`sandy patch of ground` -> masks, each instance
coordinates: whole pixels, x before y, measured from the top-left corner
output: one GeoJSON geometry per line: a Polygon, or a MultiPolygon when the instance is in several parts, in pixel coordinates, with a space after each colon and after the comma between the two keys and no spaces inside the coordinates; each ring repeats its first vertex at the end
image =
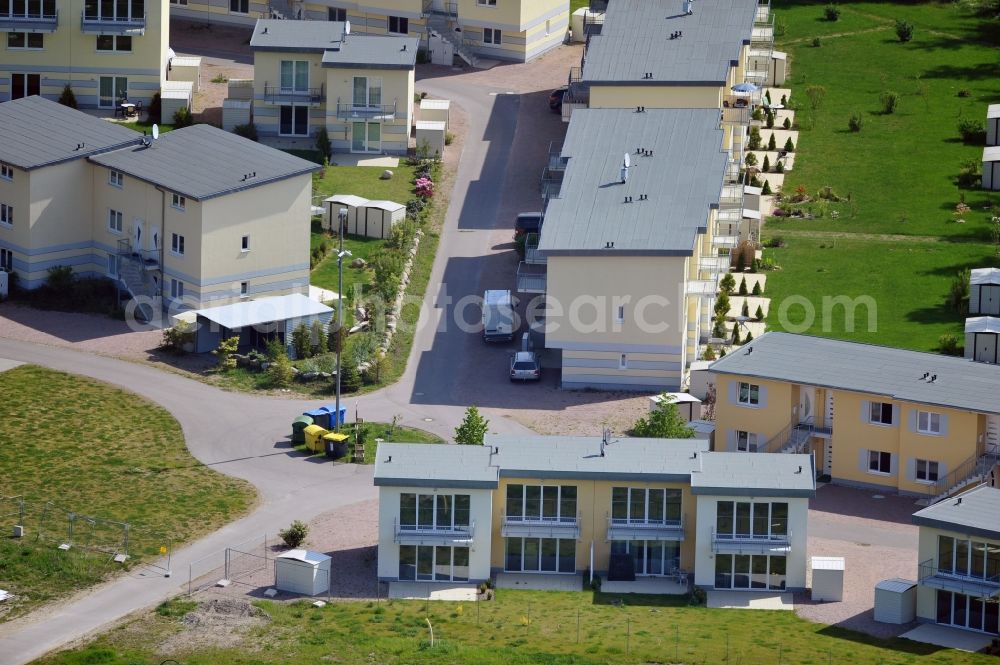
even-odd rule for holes
{"type": "Polygon", "coordinates": [[[254,628],[267,624],[271,619],[264,610],[254,606],[247,600],[228,598],[214,598],[200,603],[198,607],[183,617],[181,631],[170,636],[159,645],[158,650],[161,654],[171,654],[208,648],[233,648],[242,644],[247,633],[254,628]]]}

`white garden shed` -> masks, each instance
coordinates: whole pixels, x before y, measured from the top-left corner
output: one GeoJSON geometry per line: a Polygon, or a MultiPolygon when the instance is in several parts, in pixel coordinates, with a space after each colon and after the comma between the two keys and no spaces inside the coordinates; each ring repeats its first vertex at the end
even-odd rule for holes
{"type": "Polygon", "coordinates": [[[917,586],[916,582],[900,578],[893,578],[881,581],[875,585],[874,606],[874,618],[876,622],[892,624],[904,624],[913,621],[916,615],[916,606],[917,586]]]}
{"type": "Polygon", "coordinates": [[[347,210],[347,218],[346,223],[348,227],[358,214],[358,209],[368,203],[368,199],[359,196],[347,194],[335,194],[324,200],[324,225],[332,231],[336,228],[337,220],[341,209],[347,210]]]}
{"type": "Polygon", "coordinates": [[[450,100],[444,99],[429,99],[425,98],[420,101],[420,112],[419,116],[421,121],[443,121],[447,131],[450,120],[450,100]]]}
{"type": "Polygon", "coordinates": [[[232,99],[226,98],[223,102],[223,107],[222,124],[225,131],[232,132],[237,126],[246,125],[251,123],[252,104],[251,100],[232,99]]]}
{"type": "Polygon", "coordinates": [[[1000,145],[1000,104],[988,105],[987,118],[987,137],[986,146],[995,146],[1000,145]]]}
{"type": "Polygon", "coordinates": [[[302,549],[294,549],[279,555],[275,562],[275,585],[277,590],[307,595],[315,595],[328,592],[330,584],[331,557],[319,552],[302,549]]]}
{"type": "Polygon", "coordinates": [[[193,92],[198,92],[200,88],[200,76],[201,58],[196,56],[176,56],[169,59],[168,72],[168,76],[170,80],[179,81],[188,81],[193,83],[193,92]]]}
{"type": "Polygon", "coordinates": [[[845,565],[845,559],[841,557],[817,557],[811,558],[812,572],[812,581],[811,600],[816,601],[843,601],[843,585],[845,565]]]}
{"type": "Polygon", "coordinates": [[[969,314],[974,315],[1000,316],[1000,268],[979,268],[971,270],[970,279],[970,291],[969,314]]]}
{"type": "MultiPolygon", "coordinates": [[[[406,218],[406,206],[396,202],[381,200],[372,201],[359,196],[338,194],[325,199],[325,218],[336,219],[341,208],[347,209],[346,232],[353,235],[376,238],[388,238],[394,226],[406,218]]],[[[327,221],[329,228],[334,229],[336,223],[327,221]]]]}
{"type": "Polygon", "coordinates": [[[984,148],[982,162],[982,188],[995,191],[1000,190],[1000,146],[989,146],[984,148]]]}
{"type": "Polygon", "coordinates": [[[415,122],[415,140],[418,151],[426,145],[428,157],[441,156],[444,154],[446,136],[446,122],[442,121],[432,121],[420,120],[415,122]]]}
{"type": "Polygon", "coordinates": [[[980,316],[967,318],[965,325],[965,357],[980,362],[995,364],[1000,364],[1000,317],[980,316]]]}
{"type": "Polygon", "coordinates": [[[179,109],[184,108],[191,109],[193,96],[193,82],[189,81],[172,81],[163,81],[161,88],[161,120],[166,124],[172,124],[174,115],[179,109]]]}

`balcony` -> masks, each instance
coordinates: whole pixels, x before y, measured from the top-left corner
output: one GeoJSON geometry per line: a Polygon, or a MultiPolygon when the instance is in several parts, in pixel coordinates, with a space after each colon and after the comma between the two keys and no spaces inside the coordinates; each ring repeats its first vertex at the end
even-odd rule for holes
{"type": "Polygon", "coordinates": [[[731,554],[779,554],[791,551],[791,533],[785,534],[748,534],[728,533],[720,534],[713,526],[712,533],[712,548],[714,553],[731,554]]]}
{"type": "Polygon", "coordinates": [[[16,13],[8,12],[0,13],[0,32],[15,32],[52,33],[58,28],[58,11],[54,9],[47,11],[43,10],[39,12],[16,13]]]}
{"type": "Polygon", "coordinates": [[[85,10],[81,15],[81,30],[84,34],[109,35],[144,34],[146,26],[146,16],[134,17],[126,16],[122,17],[112,16],[88,15],[85,10]]]}
{"type": "Polygon", "coordinates": [[[685,537],[683,520],[633,520],[621,518],[608,518],[607,540],[644,540],[683,541],[685,537]]]}
{"type": "Polygon", "coordinates": [[[535,265],[543,265],[547,263],[547,258],[539,251],[538,247],[540,239],[540,234],[536,233],[531,233],[526,235],[525,244],[525,263],[535,265]]]}
{"type": "Polygon", "coordinates": [[[758,2],[755,17],[755,23],[767,23],[770,19],[770,0],[758,0],[758,2]]]}
{"type": "Polygon", "coordinates": [[[699,259],[699,270],[706,271],[714,275],[719,275],[728,271],[731,264],[731,258],[728,256],[719,256],[717,257],[703,257],[699,259]]]}
{"type": "Polygon", "coordinates": [[[547,266],[543,264],[532,264],[525,261],[520,262],[517,270],[516,279],[517,291],[521,293],[533,293],[542,294],[546,293],[547,283],[547,266]]]}
{"type": "Polygon", "coordinates": [[[749,125],[751,116],[748,106],[724,106],[722,112],[722,116],[721,120],[722,124],[745,125],[749,125]]]}
{"type": "Polygon", "coordinates": [[[394,523],[394,541],[400,544],[413,545],[468,545],[474,540],[475,522],[473,521],[468,525],[456,525],[443,527],[411,524],[400,524],[397,519],[394,523]]]}
{"type": "Polygon", "coordinates": [[[742,209],[743,205],[743,186],[736,184],[728,184],[724,185],[720,193],[720,208],[728,209],[735,208],[742,209]]]}
{"type": "Polygon", "coordinates": [[[730,249],[737,247],[739,243],[739,235],[715,235],[712,240],[713,248],[730,249]]]}
{"type": "Polygon", "coordinates": [[[565,173],[564,169],[553,169],[547,166],[543,171],[541,179],[541,189],[542,199],[546,201],[553,198],[559,198],[565,173]]]}
{"type": "Polygon", "coordinates": [[[711,279],[707,280],[688,280],[685,285],[685,295],[694,297],[711,298],[717,294],[718,290],[718,283],[716,279],[711,279]]]}
{"type": "Polygon", "coordinates": [[[955,592],[983,599],[1000,598],[1000,575],[993,576],[961,574],[952,571],[940,569],[934,565],[933,558],[919,564],[918,579],[919,584],[932,588],[955,592]]]}
{"type": "Polygon", "coordinates": [[[549,146],[548,161],[547,168],[551,171],[564,171],[567,166],[569,158],[562,155],[562,149],[563,145],[561,141],[552,141],[549,146]]]}
{"type": "Polygon", "coordinates": [[[265,82],[264,91],[264,99],[267,103],[279,105],[300,104],[318,105],[325,102],[325,93],[324,86],[300,89],[285,88],[271,85],[265,82]]]}
{"type": "Polygon", "coordinates": [[[397,105],[395,101],[391,104],[364,104],[342,103],[338,100],[336,107],[336,118],[343,120],[374,120],[386,122],[395,120],[397,112],[397,105]]]}
{"type": "Polygon", "coordinates": [[[543,517],[511,516],[503,514],[501,535],[505,537],[530,537],[578,539],[580,532],[580,526],[578,517],[543,517]]]}

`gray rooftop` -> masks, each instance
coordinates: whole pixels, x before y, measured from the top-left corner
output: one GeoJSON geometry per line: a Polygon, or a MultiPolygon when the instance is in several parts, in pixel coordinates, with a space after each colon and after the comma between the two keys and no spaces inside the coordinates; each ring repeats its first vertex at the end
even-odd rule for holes
{"type": "Polygon", "coordinates": [[[415,68],[417,54],[419,46],[419,39],[408,37],[365,35],[350,35],[339,50],[328,50],[324,53],[322,61],[324,67],[339,68],[370,68],[411,70],[415,68]]]}
{"type": "Polygon", "coordinates": [[[988,538],[1000,538],[1000,489],[985,486],[981,486],[974,489],[924,508],[913,515],[913,522],[918,525],[970,534],[988,538]]]}
{"type": "Polygon", "coordinates": [[[854,391],[905,401],[983,413],[1000,413],[1000,366],[949,356],[780,332],[768,332],[741,349],[713,363],[709,368],[713,372],[854,391]],[[921,379],[925,372],[938,376],[933,383],[921,379]]]}
{"type": "Polygon", "coordinates": [[[490,449],[484,446],[464,445],[383,443],[379,445],[376,455],[374,482],[376,486],[429,487],[453,487],[491,489],[498,486],[497,468],[490,465],[490,449]]]}
{"type": "Polygon", "coordinates": [[[639,85],[724,85],[732,61],[738,60],[741,44],[749,43],[757,4],[756,0],[695,0],[692,15],[683,15],[681,0],[613,0],[609,5],[601,32],[590,39],[582,79],[592,85],[632,82],[639,85]],[[680,38],[671,40],[668,35],[678,31],[684,33],[680,38]],[[653,73],[652,79],[643,79],[646,72],[653,73]]]}
{"type": "Polygon", "coordinates": [[[254,28],[250,43],[251,50],[259,51],[300,52],[315,51],[319,52],[338,47],[344,38],[345,23],[341,22],[301,20],[259,19],[254,28]]]}
{"type": "Polygon", "coordinates": [[[706,231],[710,207],[719,203],[727,157],[721,148],[723,135],[719,109],[648,109],[641,113],[633,109],[587,109],[575,111],[561,152],[568,160],[559,196],[549,200],[539,247],[545,254],[630,254],[692,255],[697,235],[706,231]],[[631,163],[626,184],[620,184],[620,173],[626,151],[631,163]],[[637,148],[652,151],[652,157],[636,154],[637,148]],[[624,203],[627,196],[632,196],[632,202],[624,203]]]}
{"type": "Polygon", "coordinates": [[[0,104],[0,161],[27,170],[85,157],[103,151],[137,142],[140,136],[134,131],[37,96],[32,96],[0,104]]]}
{"type": "Polygon", "coordinates": [[[698,471],[691,474],[692,494],[738,496],[756,496],[763,492],[768,496],[811,497],[815,495],[815,472],[812,455],[773,453],[750,454],[737,452],[715,452],[702,456],[701,465],[698,471]]]}
{"type": "Polygon", "coordinates": [[[1000,268],[995,268],[990,267],[986,268],[979,268],[970,270],[970,285],[978,285],[1000,285],[1000,268]]]}
{"type": "Polygon", "coordinates": [[[195,200],[203,200],[262,185],[318,170],[319,165],[208,125],[200,124],[164,133],[148,147],[142,145],[90,157],[92,161],[195,200]],[[244,180],[246,174],[256,175],[244,180]]]}

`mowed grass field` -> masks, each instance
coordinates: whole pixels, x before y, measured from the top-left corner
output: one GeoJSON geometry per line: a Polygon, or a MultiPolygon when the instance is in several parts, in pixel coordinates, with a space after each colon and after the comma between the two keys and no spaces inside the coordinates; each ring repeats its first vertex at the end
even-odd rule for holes
{"type": "MultiPolygon", "coordinates": [[[[669,663],[756,663],[881,665],[983,663],[995,662],[991,658],[898,639],[886,641],[801,620],[791,612],[773,611],[718,610],[687,606],[685,597],[615,595],[587,592],[543,592],[499,590],[494,601],[456,603],[432,601],[336,602],[317,609],[306,602],[285,605],[269,602],[258,603],[272,619],[238,638],[238,646],[211,647],[183,625],[183,615],[194,607],[186,601],[176,601],[129,623],[127,629],[108,632],[86,647],[41,659],[45,665],[153,663],[169,657],[189,665],[309,665],[328,661],[347,665],[375,663],[450,665],[519,665],[669,663]],[[167,641],[186,646],[168,651],[157,647],[167,641]],[[431,646],[430,626],[435,636],[431,646]]],[[[225,643],[229,633],[216,637],[225,643]]]]}
{"type": "Polygon", "coordinates": [[[0,586],[17,596],[3,604],[0,620],[12,618],[48,601],[98,581],[122,566],[108,562],[110,555],[87,555],[86,546],[114,548],[122,541],[120,528],[103,523],[89,524],[83,516],[130,523],[128,566],[158,555],[160,546],[176,545],[210,531],[246,512],[255,501],[255,491],[248,483],[215,472],[201,465],[188,453],[179,424],[167,411],[129,392],[96,381],[29,365],[0,373],[0,390],[5,394],[0,406],[0,497],[3,537],[0,541],[0,586]],[[26,499],[25,539],[8,538],[11,527],[19,521],[17,495],[26,499]],[[67,512],[79,515],[70,534],[67,512]],[[56,549],[60,543],[74,544],[68,552],[56,549]]]}
{"type": "Polygon", "coordinates": [[[959,119],[969,117],[985,122],[987,105],[1000,99],[1000,77],[996,76],[997,48],[1000,43],[1000,20],[973,12],[963,3],[840,2],[841,18],[834,23],[823,19],[825,2],[776,2],[772,6],[785,31],[775,46],[790,53],[793,76],[789,83],[800,129],[794,169],[785,176],[785,194],[801,186],[811,197],[827,185],[845,201],[828,205],[825,216],[809,220],[768,219],[763,238],[783,237],[786,248],[767,251],[782,269],[768,275],[768,295],[774,299],[768,320],[769,329],[792,329],[801,319],[783,322],[777,317],[781,300],[794,294],[816,304],[816,319],[808,333],[933,351],[942,333],[961,335],[963,320],[958,312],[945,308],[944,298],[950,279],[964,268],[1000,265],[990,234],[991,205],[1000,203],[1000,198],[978,189],[960,189],[956,179],[964,162],[981,160],[982,146],[963,144],[958,131],[959,119]],[[878,305],[878,329],[849,328],[842,318],[822,321],[820,303],[824,297],[870,296],[878,305]],[[901,44],[894,31],[897,17],[914,24],[913,41],[901,44]],[[900,94],[899,108],[892,114],[883,114],[879,96],[888,91],[900,94]],[[814,109],[805,89],[812,84],[825,87],[825,96],[814,109]],[[864,126],[858,134],[848,130],[850,114],[861,114],[864,126]],[[962,198],[971,210],[959,216],[953,213],[962,198]]]}

